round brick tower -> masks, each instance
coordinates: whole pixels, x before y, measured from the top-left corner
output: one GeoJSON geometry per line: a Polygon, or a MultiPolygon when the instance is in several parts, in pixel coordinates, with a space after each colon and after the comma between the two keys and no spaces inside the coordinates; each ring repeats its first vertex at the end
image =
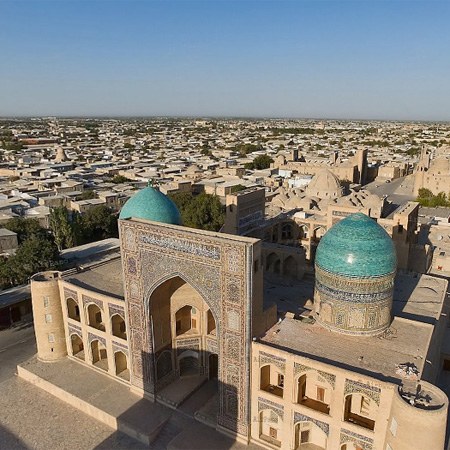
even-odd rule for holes
{"type": "Polygon", "coordinates": [[[35,332],[38,354],[38,359],[45,361],[55,361],[64,358],[67,354],[67,350],[63,319],[59,287],[59,272],[55,271],[36,273],[31,279],[31,292],[34,322],[35,332]]]}

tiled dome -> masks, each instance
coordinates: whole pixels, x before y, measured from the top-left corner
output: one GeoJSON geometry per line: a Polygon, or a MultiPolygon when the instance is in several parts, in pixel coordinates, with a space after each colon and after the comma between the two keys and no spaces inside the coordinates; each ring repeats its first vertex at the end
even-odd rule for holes
{"type": "Polygon", "coordinates": [[[377,277],[393,273],[396,269],[396,254],[394,245],[391,238],[386,232],[376,221],[361,213],[356,213],[342,220],[328,230],[321,240],[317,248],[315,262],[317,266],[325,271],[349,277],[377,277]]]}
{"type": "Polygon", "coordinates": [[[148,185],[147,187],[139,191],[128,200],[123,206],[119,216],[120,219],[136,218],[143,219],[170,224],[181,225],[181,217],[177,207],[169,198],[158,190],[148,185]]]}

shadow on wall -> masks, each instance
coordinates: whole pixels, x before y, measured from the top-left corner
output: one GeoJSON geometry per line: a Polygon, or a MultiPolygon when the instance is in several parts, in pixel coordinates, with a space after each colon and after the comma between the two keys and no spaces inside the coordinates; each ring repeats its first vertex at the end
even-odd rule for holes
{"type": "MultiPolygon", "coordinates": [[[[222,382],[217,378],[219,371],[217,355],[194,347],[186,347],[169,352],[167,349],[155,355],[142,352],[144,388],[145,392],[154,392],[156,402],[146,399],[140,399],[131,407],[117,418],[118,430],[98,445],[96,449],[126,448],[137,449],[145,448],[166,449],[227,450],[236,445],[236,441],[216,430],[220,411],[219,398],[225,389],[227,399],[238,399],[235,388],[222,382]],[[128,437],[134,433],[136,440],[128,437]],[[164,352],[172,357],[161,356],[164,352]]],[[[223,413],[228,421],[228,428],[233,428],[233,413],[236,418],[239,404],[223,405],[223,413]]]]}

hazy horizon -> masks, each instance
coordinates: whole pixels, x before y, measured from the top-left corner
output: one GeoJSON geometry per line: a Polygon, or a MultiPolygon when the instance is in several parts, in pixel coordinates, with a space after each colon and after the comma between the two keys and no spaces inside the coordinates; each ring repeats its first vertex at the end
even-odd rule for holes
{"type": "Polygon", "coordinates": [[[321,120],[407,121],[450,122],[450,59],[447,54],[450,47],[450,2],[442,1],[225,1],[60,1],[4,1],[0,2],[0,45],[4,63],[0,68],[0,117],[189,117],[321,120]]]}

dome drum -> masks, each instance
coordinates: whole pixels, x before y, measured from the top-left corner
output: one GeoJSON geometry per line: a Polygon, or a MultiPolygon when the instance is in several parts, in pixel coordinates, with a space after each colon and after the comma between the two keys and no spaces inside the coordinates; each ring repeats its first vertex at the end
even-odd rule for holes
{"type": "Polygon", "coordinates": [[[314,299],[317,322],[326,328],[344,334],[367,336],[379,335],[390,326],[396,263],[395,248],[389,235],[374,220],[363,214],[358,213],[347,217],[332,227],[321,240],[316,252],[315,271],[316,279],[314,299]]]}
{"type": "MultiPolygon", "coordinates": [[[[315,301],[316,321],[325,328],[344,334],[364,336],[371,336],[380,334],[388,328],[391,321],[393,275],[391,273],[389,282],[385,277],[366,280],[364,293],[358,292],[358,287],[361,280],[356,278],[349,282],[348,278],[335,276],[336,286],[330,287],[330,277],[326,277],[327,285],[320,283],[320,275],[316,278],[315,295],[315,301]],[[353,285],[351,289],[343,290],[341,286],[345,284],[353,285]],[[390,289],[386,289],[386,284],[391,285],[390,289]]],[[[316,275],[322,271],[316,268],[316,275]]]]}

